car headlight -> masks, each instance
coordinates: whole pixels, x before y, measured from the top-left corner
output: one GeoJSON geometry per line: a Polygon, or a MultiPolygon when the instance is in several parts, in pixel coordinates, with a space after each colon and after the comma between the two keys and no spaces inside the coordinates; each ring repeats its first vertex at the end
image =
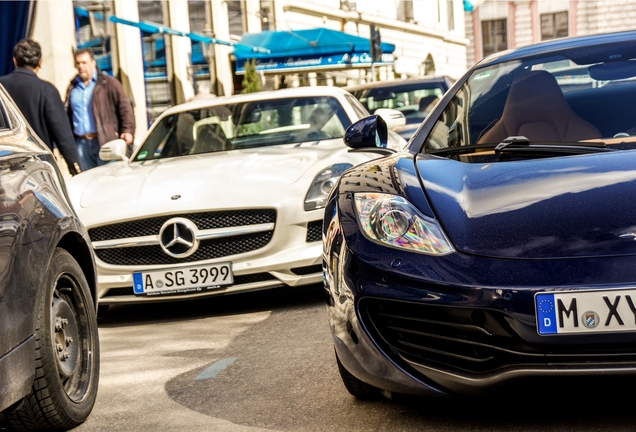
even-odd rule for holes
{"type": "Polygon", "coordinates": [[[431,255],[445,255],[455,251],[437,221],[422,214],[411,204],[405,199],[399,196],[379,193],[356,193],[354,196],[359,224],[365,236],[371,241],[395,248],[406,249],[416,252],[431,255]]]}
{"type": "Polygon", "coordinates": [[[307,211],[324,208],[329,194],[339,178],[345,171],[353,166],[352,164],[345,163],[333,165],[319,173],[314,179],[310,187],[306,196],[304,205],[305,211],[307,211]]]}

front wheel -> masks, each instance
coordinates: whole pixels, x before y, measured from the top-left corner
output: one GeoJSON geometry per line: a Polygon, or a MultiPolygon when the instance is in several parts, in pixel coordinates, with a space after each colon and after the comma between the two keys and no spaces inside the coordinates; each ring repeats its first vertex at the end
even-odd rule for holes
{"type": "Polygon", "coordinates": [[[97,394],[100,366],[98,333],[96,315],[89,287],[81,268],[75,259],[66,251],[58,248],[54,252],[50,265],[45,276],[45,283],[38,310],[35,357],[36,363],[35,376],[31,392],[21,403],[4,414],[10,425],[18,430],[67,430],[77,426],[84,422],[92,410],[97,394]]]}

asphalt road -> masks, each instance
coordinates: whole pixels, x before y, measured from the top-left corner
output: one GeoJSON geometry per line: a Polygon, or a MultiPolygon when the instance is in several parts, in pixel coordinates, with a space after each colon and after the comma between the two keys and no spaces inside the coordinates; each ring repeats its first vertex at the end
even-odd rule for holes
{"type": "Polygon", "coordinates": [[[113,307],[99,323],[102,367],[98,399],[92,415],[77,431],[251,431],[264,430],[289,431],[526,431],[634,430],[634,412],[631,392],[636,380],[589,380],[549,381],[526,383],[505,395],[474,398],[429,399],[399,396],[393,400],[357,401],[346,392],[338,375],[321,291],[318,287],[276,290],[189,302],[113,307]]]}

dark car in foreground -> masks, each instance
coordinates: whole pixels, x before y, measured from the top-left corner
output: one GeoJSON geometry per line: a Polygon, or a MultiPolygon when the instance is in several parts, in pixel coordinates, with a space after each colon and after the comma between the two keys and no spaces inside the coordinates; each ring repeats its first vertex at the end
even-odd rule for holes
{"type": "Polygon", "coordinates": [[[33,132],[4,89],[0,85],[0,411],[9,427],[19,430],[65,430],[78,426],[89,416],[97,395],[100,359],[97,323],[95,311],[96,272],[88,235],[69,203],[63,179],[52,154],[33,132]]]}
{"type": "Polygon", "coordinates": [[[636,31],[550,41],[490,56],[473,67],[450,89],[403,151],[396,153],[385,150],[386,125],[374,115],[351,125],[344,139],[351,148],[376,147],[385,157],[358,165],[343,174],[329,196],[323,227],[325,289],[338,366],[345,385],[354,396],[367,397],[382,391],[424,395],[463,395],[505,390],[512,381],[538,377],[636,375],[636,183],[636,31]]]}
{"type": "Polygon", "coordinates": [[[432,76],[430,77],[374,82],[349,87],[345,88],[364,105],[370,113],[375,113],[376,109],[386,108],[400,110],[406,118],[406,124],[392,128],[393,131],[401,135],[404,139],[409,140],[419,126],[443,95],[453,84],[454,80],[447,76],[432,76]]]}

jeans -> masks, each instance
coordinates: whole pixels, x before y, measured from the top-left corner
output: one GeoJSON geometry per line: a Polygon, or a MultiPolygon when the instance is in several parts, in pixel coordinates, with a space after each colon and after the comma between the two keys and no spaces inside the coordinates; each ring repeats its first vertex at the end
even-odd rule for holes
{"type": "Polygon", "coordinates": [[[85,171],[98,166],[104,165],[107,162],[99,159],[99,154],[100,146],[97,138],[91,139],[75,137],[75,142],[79,153],[80,161],[80,167],[82,171],[85,171]]]}

